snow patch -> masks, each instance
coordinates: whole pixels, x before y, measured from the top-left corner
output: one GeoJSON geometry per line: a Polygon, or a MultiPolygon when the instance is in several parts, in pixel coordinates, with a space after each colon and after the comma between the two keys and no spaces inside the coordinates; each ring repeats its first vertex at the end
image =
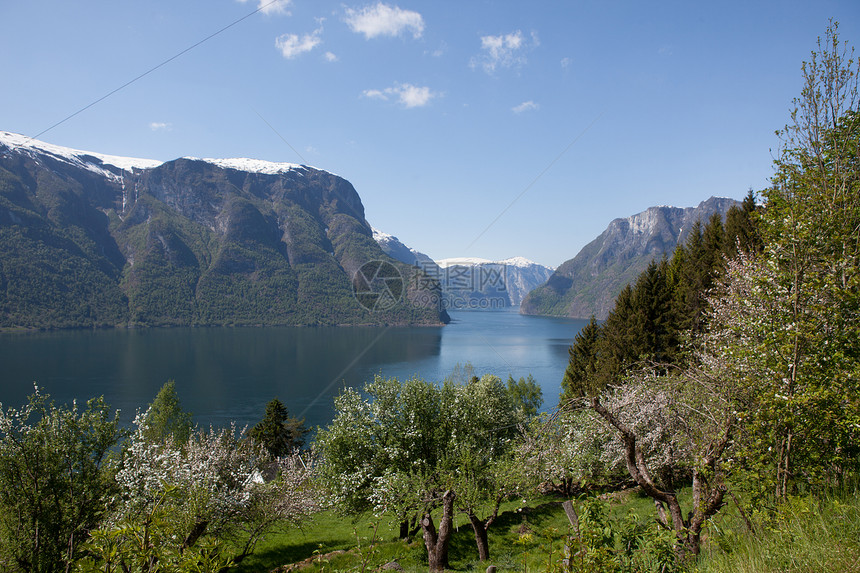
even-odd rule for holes
{"type": "MultiPolygon", "coordinates": [[[[441,268],[446,268],[450,266],[476,266],[484,264],[488,264],[503,265],[521,268],[527,268],[533,266],[544,266],[523,257],[517,256],[502,260],[492,260],[474,257],[464,257],[448,258],[436,261],[437,265],[441,268]]],[[[551,269],[553,267],[545,267],[551,269]]]]}
{"type": "Polygon", "coordinates": [[[247,158],[226,158],[222,159],[208,158],[184,157],[184,159],[199,161],[203,161],[225,169],[233,169],[241,171],[270,175],[282,174],[290,171],[307,169],[307,166],[297,164],[282,162],[273,162],[262,160],[247,158]]]}
{"type": "Polygon", "coordinates": [[[452,266],[475,266],[485,264],[492,264],[496,262],[488,259],[472,257],[459,257],[455,258],[448,258],[435,261],[440,268],[446,268],[452,266]]]}
{"type": "Polygon", "coordinates": [[[387,233],[381,231],[371,226],[371,229],[373,234],[373,238],[377,243],[384,242],[386,243],[395,241],[400,242],[397,238],[387,233]]]}
{"type": "Polygon", "coordinates": [[[49,155],[56,159],[75,165],[111,178],[120,178],[116,174],[103,168],[103,165],[110,165],[129,172],[135,169],[147,169],[156,167],[164,163],[157,160],[115,156],[86,151],[50,144],[19,134],[4,131],[0,131],[0,143],[8,147],[11,151],[20,153],[49,155]]]}

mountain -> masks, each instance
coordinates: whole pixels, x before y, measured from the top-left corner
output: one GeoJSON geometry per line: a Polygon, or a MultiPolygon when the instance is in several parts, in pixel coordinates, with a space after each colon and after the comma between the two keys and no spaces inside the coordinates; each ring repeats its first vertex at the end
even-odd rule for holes
{"type": "Polygon", "coordinates": [[[683,242],[695,222],[701,220],[703,225],[715,212],[724,215],[730,207],[740,203],[734,199],[712,197],[695,207],[682,208],[665,206],[651,207],[639,214],[613,220],[604,232],[586,246],[572,259],[558,267],[546,284],[530,292],[521,305],[521,313],[528,314],[588,318],[593,314],[599,319],[606,318],[615,298],[623,287],[638,276],[653,259],[670,255],[679,242],[683,242]]]}
{"type": "Polygon", "coordinates": [[[410,265],[433,262],[431,257],[405,245],[396,237],[373,228],[373,237],[385,253],[391,257],[403,263],[410,265]]]}
{"type": "Polygon", "coordinates": [[[183,158],[165,162],[118,157],[64,148],[0,131],[0,328],[66,328],[117,326],[439,324],[448,318],[441,306],[438,283],[386,255],[374,239],[359,196],[348,180],[310,166],[245,159],[209,159],[183,158]]]}
{"type": "Polygon", "coordinates": [[[374,238],[385,252],[401,262],[415,266],[440,281],[443,290],[445,307],[453,309],[495,309],[519,305],[528,292],[546,282],[554,270],[522,257],[515,257],[499,261],[477,258],[451,258],[435,261],[427,255],[405,245],[394,236],[374,229],[374,238]]]}
{"type": "Polygon", "coordinates": [[[518,306],[531,290],[545,283],[552,274],[552,269],[521,257],[515,257],[499,261],[474,258],[450,258],[436,261],[441,270],[440,279],[447,294],[448,308],[496,308],[500,306],[518,306]]]}

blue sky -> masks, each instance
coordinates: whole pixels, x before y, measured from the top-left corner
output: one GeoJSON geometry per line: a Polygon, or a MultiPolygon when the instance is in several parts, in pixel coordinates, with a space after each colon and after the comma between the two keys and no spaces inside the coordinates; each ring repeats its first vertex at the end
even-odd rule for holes
{"type": "MultiPolygon", "coordinates": [[[[308,164],[339,174],[353,183],[363,200],[370,223],[435,258],[465,256],[498,259],[520,255],[554,267],[574,255],[612,220],[661,204],[692,206],[712,195],[742,198],[748,189],[765,187],[778,140],[773,133],[788,121],[791,100],[800,93],[802,65],[832,17],[840,22],[840,37],[856,46],[860,30],[860,4],[856,0],[704,2],[478,1],[384,1],[279,0],[39,137],[51,143],[110,154],[167,160],[179,157],[247,157],[308,164]]],[[[262,6],[271,0],[148,1],[98,0],[83,2],[43,0],[2,3],[0,129],[34,136],[148,70],[262,6]]]]}

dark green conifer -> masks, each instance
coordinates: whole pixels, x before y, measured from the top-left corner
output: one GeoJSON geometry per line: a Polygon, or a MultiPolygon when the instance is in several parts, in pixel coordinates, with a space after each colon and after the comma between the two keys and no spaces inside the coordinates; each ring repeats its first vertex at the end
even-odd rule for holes
{"type": "Polygon", "coordinates": [[[573,343],[569,348],[569,360],[562,383],[562,390],[561,403],[569,403],[579,398],[587,397],[598,393],[602,388],[597,388],[598,348],[598,341],[600,334],[600,328],[593,314],[590,321],[576,336],[573,343]]]}
{"type": "Polygon", "coordinates": [[[277,397],[267,404],[264,418],[248,431],[248,436],[255,442],[265,448],[272,457],[283,457],[304,446],[304,436],[310,431],[304,427],[304,420],[291,417],[286,407],[277,397]]]}

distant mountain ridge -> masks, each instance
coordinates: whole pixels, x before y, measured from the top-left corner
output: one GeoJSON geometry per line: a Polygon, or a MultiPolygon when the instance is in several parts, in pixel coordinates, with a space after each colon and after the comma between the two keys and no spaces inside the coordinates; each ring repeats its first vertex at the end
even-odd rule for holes
{"type": "Polygon", "coordinates": [[[435,261],[443,271],[442,282],[449,294],[449,308],[457,308],[457,300],[463,304],[470,304],[467,297],[481,301],[488,300],[485,304],[492,304],[492,300],[502,300],[504,306],[518,306],[530,291],[545,283],[552,274],[553,269],[521,257],[514,257],[498,261],[473,258],[451,258],[435,261]]]}
{"type": "Polygon", "coordinates": [[[724,215],[732,206],[741,203],[735,199],[712,197],[693,207],[684,208],[665,206],[656,206],[634,215],[613,220],[604,232],[586,246],[573,258],[560,265],[545,284],[529,293],[521,305],[521,313],[528,314],[588,318],[593,314],[599,319],[606,318],[617,295],[623,287],[638,276],[647,266],[650,261],[665,254],[669,256],[679,242],[683,242],[695,222],[701,219],[703,226],[715,212],[724,215]]]}
{"type": "Polygon", "coordinates": [[[386,255],[373,238],[360,197],[348,180],[309,166],[249,159],[208,159],[182,158],[167,162],[119,157],[61,147],[0,131],[0,328],[64,328],[113,326],[439,324],[447,319],[438,298],[428,297],[422,287],[434,284],[432,279],[411,282],[371,281],[373,287],[389,284],[399,305],[367,310],[354,295],[356,272],[370,261],[387,261],[407,279],[417,277],[413,270],[386,255]]]}
{"type": "Polygon", "coordinates": [[[445,308],[456,309],[495,309],[520,305],[526,294],[536,287],[545,283],[552,273],[553,269],[521,257],[514,257],[499,261],[472,257],[447,258],[435,261],[429,256],[403,244],[397,237],[374,229],[374,238],[385,252],[401,262],[417,266],[439,280],[442,285],[445,308]]]}
{"type": "Polygon", "coordinates": [[[421,263],[432,262],[432,258],[425,254],[405,245],[396,237],[373,228],[373,237],[385,253],[397,260],[406,264],[413,265],[417,262],[421,263]]]}

